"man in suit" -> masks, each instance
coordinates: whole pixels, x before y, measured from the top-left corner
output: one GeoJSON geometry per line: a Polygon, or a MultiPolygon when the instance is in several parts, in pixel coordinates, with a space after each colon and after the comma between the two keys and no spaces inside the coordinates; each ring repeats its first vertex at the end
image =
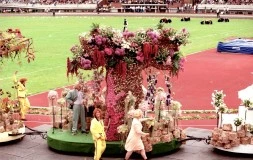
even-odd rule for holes
{"type": "Polygon", "coordinates": [[[78,123],[80,117],[81,119],[81,132],[87,134],[88,132],[86,130],[85,113],[83,102],[83,96],[84,96],[82,92],[81,91],[81,86],[80,84],[76,84],[74,87],[74,89],[69,91],[65,98],[68,103],[73,106],[73,114],[72,131],[72,135],[76,135],[77,133],[78,127],[78,123]]]}

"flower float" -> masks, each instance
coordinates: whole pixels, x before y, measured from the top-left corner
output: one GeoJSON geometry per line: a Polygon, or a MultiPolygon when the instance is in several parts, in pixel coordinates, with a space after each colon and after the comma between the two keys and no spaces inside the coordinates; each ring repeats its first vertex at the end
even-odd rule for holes
{"type": "MultiPolygon", "coordinates": [[[[73,55],[72,58],[67,58],[67,76],[77,74],[79,69],[88,70],[101,68],[101,67],[105,68],[106,74],[105,78],[106,82],[106,111],[105,124],[110,123],[107,133],[107,140],[111,141],[120,139],[117,136],[117,127],[124,123],[125,107],[125,98],[130,91],[136,99],[134,106],[135,110],[144,98],[142,87],[143,78],[141,73],[145,69],[152,67],[161,70],[167,70],[170,76],[177,76],[179,72],[183,67],[184,58],[181,52],[179,52],[179,47],[188,43],[189,34],[184,28],[179,32],[172,28],[166,28],[160,25],[159,28],[155,29],[150,28],[146,30],[141,30],[134,32],[127,31],[123,32],[120,31],[111,27],[102,27],[94,23],[89,33],[84,33],[79,35],[80,45],[75,45],[70,49],[73,55]]],[[[152,101],[152,96],[148,98],[152,101]]]]}

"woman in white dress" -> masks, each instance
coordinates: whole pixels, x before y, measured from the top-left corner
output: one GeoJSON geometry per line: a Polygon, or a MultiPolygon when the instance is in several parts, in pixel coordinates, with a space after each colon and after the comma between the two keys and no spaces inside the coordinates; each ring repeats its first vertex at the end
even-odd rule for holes
{"type": "Polygon", "coordinates": [[[130,157],[134,151],[139,152],[141,152],[140,153],[144,160],[147,160],[146,152],[145,152],[143,143],[141,139],[142,136],[146,136],[150,134],[142,132],[142,127],[143,127],[141,123],[142,118],[143,114],[143,113],[140,109],[136,109],[134,113],[134,117],[132,123],[130,131],[125,144],[125,148],[127,152],[125,156],[125,160],[129,160],[130,157]]]}

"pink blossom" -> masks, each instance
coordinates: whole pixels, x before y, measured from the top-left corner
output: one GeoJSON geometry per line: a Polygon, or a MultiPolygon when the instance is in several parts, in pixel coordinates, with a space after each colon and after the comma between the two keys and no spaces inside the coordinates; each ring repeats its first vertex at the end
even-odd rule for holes
{"type": "Polygon", "coordinates": [[[113,53],[113,52],[112,48],[105,48],[104,51],[107,55],[112,55],[113,53]]]}
{"type": "Polygon", "coordinates": [[[104,43],[108,40],[106,38],[102,38],[102,42],[104,43]]]}
{"type": "Polygon", "coordinates": [[[81,61],[80,61],[82,68],[87,69],[91,67],[91,61],[87,59],[81,57],[81,61]]]}
{"type": "Polygon", "coordinates": [[[137,56],[136,58],[139,62],[143,62],[144,60],[144,56],[137,56]]]}
{"type": "Polygon", "coordinates": [[[117,55],[121,56],[125,55],[125,53],[124,48],[116,48],[115,53],[117,55]]]}
{"type": "Polygon", "coordinates": [[[171,57],[169,55],[166,60],[166,64],[165,62],[166,65],[171,65],[171,57]]]}
{"type": "Polygon", "coordinates": [[[158,39],[156,38],[155,38],[151,41],[154,43],[158,43],[158,39]]]}

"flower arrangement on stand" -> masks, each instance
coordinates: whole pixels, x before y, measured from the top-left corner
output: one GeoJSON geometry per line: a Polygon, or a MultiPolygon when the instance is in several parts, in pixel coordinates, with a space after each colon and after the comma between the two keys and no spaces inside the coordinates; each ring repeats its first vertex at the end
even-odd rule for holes
{"type": "Polygon", "coordinates": [[[172,116],[174,117],[175,121],[175,126],[178,126],[178,119],[181,115],[181,108],[182,106],[180,102],[173,100],[171,100],[170,108],[172,112],[172,116]]]}
{"type": "Polygon", "coordinates": [[[237,131],[237,127],[241,125],[242,123],[242,119],[241,118],[237,118],[235,119],[234,120],[234,124],[236,127],[236,133],[237,131]]]}
{"type": "Polygon", "coordinates": [[[226,95],[224,94],[222,90],[221,91],[215,90],[212,94],[212,100],[211,104],[214,106],[217,113],[217,128],[219,124],[219,113],[220,115],[220,121],[221,119],[220,123],[221,122],[220,126],[222,127],[222,114],[227,112],[228,109],[226,103],[225,105],[224,99],[226,95]]]}

